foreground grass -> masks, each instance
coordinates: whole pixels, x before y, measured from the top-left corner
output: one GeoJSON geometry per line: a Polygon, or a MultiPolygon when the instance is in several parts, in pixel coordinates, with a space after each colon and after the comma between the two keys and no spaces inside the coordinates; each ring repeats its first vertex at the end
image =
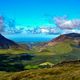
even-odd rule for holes
{"type": "Polygon", "coordinates": [[[18,72],[8,73],[10,72],[0,72],[0,80],[80,80],[80,62],[75,62],[77,63],[66,63],[57,65],[52,68],[48,68],[40,69],[29,70],[18,72]]]}

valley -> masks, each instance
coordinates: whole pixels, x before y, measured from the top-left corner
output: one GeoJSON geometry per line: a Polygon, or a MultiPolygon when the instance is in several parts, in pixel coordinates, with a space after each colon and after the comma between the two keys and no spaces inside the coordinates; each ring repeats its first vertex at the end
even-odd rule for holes
{"type": "Polygon", "coordinates": [[[0,80],[37,80],[37,77],[40,80],[53,80],[51,79],[58,80],[73,80],[74,77],[74,80],[78,80],[80,79],[79,75],[80,63],[80,34],[75,33],[71,33],[69,34],[65,34],[58,37],[48,42],[44,42],[33,44],[19,44],[12,41],[5,39],[7,38],[2,37],[0,40],[3,41],[2,39],[4,39],[6,42],[4,42],[4,46],[0,45],[1,49],[0,50],[0,80]],[[70,73],[71,77],[67,75],[69,75],[70,73]],[[7,42],[8,40],[10,42],[7,42]],[[2,47],[6,46],[5,47],[5,48],[2,47]],[[11,43],[16,43],[14,44],[11,43]],[[18,45],[14,45],[16,44],[17,44],[18,45]]]}

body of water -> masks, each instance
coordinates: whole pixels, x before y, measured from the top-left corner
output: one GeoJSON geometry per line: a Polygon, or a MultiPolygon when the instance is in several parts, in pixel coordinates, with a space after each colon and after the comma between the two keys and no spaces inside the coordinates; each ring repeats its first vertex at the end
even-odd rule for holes
{"type": "Polygon", "coordinates": [[[40,34],[8,34],[3,36],[5,36],[5,37],[12,40],[16,42],[24,43],[37,42],[47,42],[53,39],[59,35],[54,35],[40,34]]]}

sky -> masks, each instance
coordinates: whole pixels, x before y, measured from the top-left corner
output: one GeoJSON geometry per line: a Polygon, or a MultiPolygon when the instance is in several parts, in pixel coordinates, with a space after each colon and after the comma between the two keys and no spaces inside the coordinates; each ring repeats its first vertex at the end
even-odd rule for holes
{"type": "MultiPolygon", "coordinates": [[[[61,29],[69,32],[70,31],[74,31],[76,27],[76,26],[78,27],[80,26],[80,0],[0,0],[0,15],[6,16],[15,20],[16,21],[16,25],[19,26],[24,26],[29,27],[27,26],[31,27],[38,26],[38,27],[44,25],[48,25],[52,24],[52,25],[57,27],[61,29]]],[[[80,32],[79,28],[76,29],[78,30],[76,31],[80,32]]]]}
{"type": "Polygon", "coordinates": [[[69,16],[70,19],[76,18],[80,18],[80,0],[0,0],[0,14],[3,15],[4,15],[11,18],[15,19],[17,25],[23,25],[27,26],[29,25],[34,26],[32,25],[36,26],[34,25],[38,26],[36,25],[40,26],[38,25],[44,25],[52,23],[50,20],[52,17],[60,16],[64,16],[65,15],[69,16]]]}

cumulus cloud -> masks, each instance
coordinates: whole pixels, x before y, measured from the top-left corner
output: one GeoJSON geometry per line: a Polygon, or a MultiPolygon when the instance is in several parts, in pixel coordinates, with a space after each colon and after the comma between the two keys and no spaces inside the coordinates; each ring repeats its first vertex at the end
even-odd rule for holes
{"type": "Polygon", "coordinates": [[[57,26],[58,27],[61,29],[70,29],[68,30],[80,27],[80,19],[78,19],[68,20],[67,18],[63,17],[55,17],[54,19],[55,23],[57,26]]]}

